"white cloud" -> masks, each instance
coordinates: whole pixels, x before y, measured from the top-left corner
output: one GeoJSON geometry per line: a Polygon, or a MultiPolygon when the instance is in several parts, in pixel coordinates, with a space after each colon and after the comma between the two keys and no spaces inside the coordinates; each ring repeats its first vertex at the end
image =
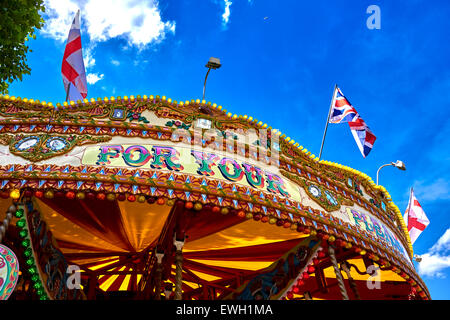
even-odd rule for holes
{"type": "Polygon", "coordinates": [[[430,250],[430,252],[434,253],[441,252],[446,252],[450,251],[450,228],[446,230],[446,231],[433,246],[430,250]]]}
{"type": "Polygon", "coordinates": [[[228,24],[230,15],[231,14],[230,9],[231,4],[232,6],[232,2],[229,0],[224,0],[225,10],[224,8],[224,13],[222,15],[222,22],[223,26],[226,26],[228,24]]]}
{"type": "Polygon", "coordinates": [[[116,66],[119,66],[120,65],[120,61],[113,59],[111,59],[111,63],[116,66]]]}
{"type": "Polygon", "coordinates": [[[159,7],[159,3],[155,0],[112,0],[108,1],[92,0],[44,0],[46,11],[44,15],[46,22],[42,32],[47,35],[60,41],[66,41],[72,20],[77,10],[81,9],[82,28],[82,32],[87,32],[91,42],[99,42],[106,41],[112,38],[122,38],[126,39],[129,45],[136,46],[141,50],[151,43],[157,43],[164,39],[167,33],[175,33],[176,22],[172,21],[162,21],[161,13],[159,7]]]}
{"type": "Polygon", "coordinates": [[[43,15],[45,20],[45,24],[41,31],[45,34],[57,40],[62,41],[66,41],[68,36],[69,31],[74,17],[78,9],[80,8],[76,1],[70,0],[44,0],[44,5],[46,9],[43,15]]]}
{"type": "Polygon", "coordinates": [[[438,178],[440,179],[434,180],[431,184],[427,184],[423,181],[414,181],[414,192],[419,202],[423,202],[439,200],[446,200],[450,199],[450,182],[443,178],[438,178]]]}
{"type": "Polygon", "coordinates": [[[423,260],[419,263],[418,268],[419,274],[432,277],[445,278],[445,274],[441,271],[449,267],[450,267],[450,228],[445,231],[445,232],[439,239],[428,251],[428,252],[420,256],[423,260]]]}
{"type": "Polygon", "coordinates": [[[136,59],[133,61],[133,65],[136,66],[147,64],[149,61],[146,59],[136,59]]]}
{"type": "Polygon", "coordinates": [[[419,264],[419,272],[421,275],[433,277],[443,278],[446,276],[440,271],[446,268],[450,267],[450,256],[442,256],[438,254],[431,254],[427,253],[421,256],[422,260],[419,264]]]}
{"type": "Polygon", "coordinates": [[[94,84],[99,81],[103,79],[104,78],[104,74],[92,73],[88,73],[86,79],[89,84],[94,84]]]}
{"type": "Polygon", "coordinates": [[[94,45],[90,45],[90,46],[83,50],[83,58],[84,64],[86,69],[89,69],[95,66],[96,61],[94,57],[93,58],[94,45]]]}

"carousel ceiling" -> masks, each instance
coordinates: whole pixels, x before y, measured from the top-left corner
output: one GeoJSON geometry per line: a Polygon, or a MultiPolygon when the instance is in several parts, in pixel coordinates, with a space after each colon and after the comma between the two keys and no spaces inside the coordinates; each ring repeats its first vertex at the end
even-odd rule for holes
{"type": "MultiPolygon", "coordinates": [[[[90,270],[98,272],[133,271],[132,262],[124,257],[139,257],[142,252],[153,249],[168,218],[171,207],[164,205],[131,202],[90,200],[42,199],[37,201],[36,205],[57,241],[60,249],[68,260],[90,270]]],[[[252,220],[243,220],[233,215],[200,211],[194,213],[186,229],[186,241],[183,249],[184,266],[200,279],[207,281],[216,280],[226,275],[244,274],[265,268],[302,239],[295,230],[285,229],[280,232],[274,232],[274,227],[269,224],[258,223],[252,220]]],[[[125,290],[131,286],[130,281],[131,275],[119,275],[100,276],[100,287],[105,290],[125,290]]]]}
{"type": "MultiPolygon", "coordinates": [[[[79,265],[83,271],[96,274],[99,288],[105,292],[132,291],[137,289],[143,275],[142,261],[145,253],[153,250],[157,244],[174,208],[173,206],[125,201],[104,201],[96,199],[70,200],[63,198],[44,199],[34,200],[34,208],[38,210],[68,262],[79,265]]],[[[185,244],[183,250],[183,289],[186,297],[198,299],[205,282],[217,289],[217,297],[231,293],[240,285],[235,279],[249,279],[263,272],[290,250],[307,237],[289,228],[277,228],[271,224],[209,210],[184,212],[190,218],[186,220],[185,235],[185,244]]],[[[352,271],[351,276],[358,287],[359,295],[367,299],[386,299],[407,298],[410,288],[404,278],[389,270],[379,270],[378,278],[374,278],[366,273],[367,266],[361,258],[347,259],[352,271]],[[369,290],[367,283],[378,283],[384,290],[369,290]]],[[[323,269],[324,280],[327,285],[326,290],[317,286],[317,274],[312,273],[304,282],[303,288],[312,294],[313,299],[340,299],[340,293],[333,267],[329,266],[323,269]]],[[[174,282],[175,269],[171,266],[167,281],[174,282]]],[[[2,211],[7,210],[8,201],[0,201],[2,211]]],[[[303,294],[294,294],[290,299],[304,299],[303,294]]],[[[344,279],[348,280],[348,276],[343,272],[344,279]]]]}

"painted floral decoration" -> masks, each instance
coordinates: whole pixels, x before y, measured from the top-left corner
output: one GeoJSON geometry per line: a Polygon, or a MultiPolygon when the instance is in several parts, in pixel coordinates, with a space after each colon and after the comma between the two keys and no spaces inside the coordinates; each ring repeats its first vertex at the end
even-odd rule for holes
{"type": "Polygon", "coordinates": [[[136,121],[145,123],[149,123],[149,121],[145,118],[147,117],[141,116],[141,112],[128,111],[127,115],[127,119],[129,119],[129,121],[136,121]]]}
{"type": "Polygon", "coordinates": [[[360,194],[361,195],[363,195],[363,193],[358,183],[355,182],[354,185],[354,190],[360,194]]]}
{"type": "Polygon", "coordinates": [[[172,127],[174,126],[178,128],[179,129],[184,129],[188,130],[191,126],[192,125],[187,125],[182,122],[178,120],[171,120],[172,121],[168,121],[166,124],[167,127],[172,127]]]}

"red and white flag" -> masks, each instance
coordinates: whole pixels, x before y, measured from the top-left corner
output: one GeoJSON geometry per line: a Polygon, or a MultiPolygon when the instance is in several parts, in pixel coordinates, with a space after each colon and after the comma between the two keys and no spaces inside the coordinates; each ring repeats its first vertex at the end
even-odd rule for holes
{"type": "Polygon", "coordinates": [[[70,29],[62,63],[62,76],[66,93],[66,101],[72,101],[83,100],[87,95],[87,85],[85,68],[82,53],[80,26],[80,11],[78,11],[74,19],[70,29]]]}
{"type": "Polygon", "coordinates": [[[410,198],[404,217],[404,221],[406,222],[408,231],[410,236],[411,242],[413,244],[428,225],[430,222],[424,212],[420,204],[414,195],[412,187],[411,189],[410,198]]]}

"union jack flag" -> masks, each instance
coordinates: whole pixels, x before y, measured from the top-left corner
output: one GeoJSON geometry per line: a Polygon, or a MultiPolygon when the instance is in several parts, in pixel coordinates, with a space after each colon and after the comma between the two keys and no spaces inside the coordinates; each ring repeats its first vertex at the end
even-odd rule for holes
{"type": "Polygon", "coordinates": [[[87,85],[85,69],[82,53],[82,49],[80,27],[80,21],[79,17],[80,11],[78,11],[74,19],[69,33],[62,64],[62,76],[65,89],[67,96],[67,100],[72,101],[83,100],[87,95],[87,85]]]}
{"type": "Polygon", "coordinates": [[[350,103],[339,88],[336,86],[335,95],[329,121],[331,123],[339,123],[352,121],[358,114],[357,112],[350,103]]]}
{"type": "Polygon", "coordinates": [[[330,112],[330,116],[329,123],[341,123],[348,122],[350,128],[357,145],[364,158],[369,154],[377,137],[372,132],[353,106],[349,102],[340,89],[336,87],[332,104],[332,109],[330,112]]]}
{"type": "Polygon", "coordinates": [[[352,133],[359,149],[362,154],[364,158],[369,154],[373,147],[376,137],[371,131],[362,118],[361,119],[358,114],[354,121],[348,122],[352,133]]]}

